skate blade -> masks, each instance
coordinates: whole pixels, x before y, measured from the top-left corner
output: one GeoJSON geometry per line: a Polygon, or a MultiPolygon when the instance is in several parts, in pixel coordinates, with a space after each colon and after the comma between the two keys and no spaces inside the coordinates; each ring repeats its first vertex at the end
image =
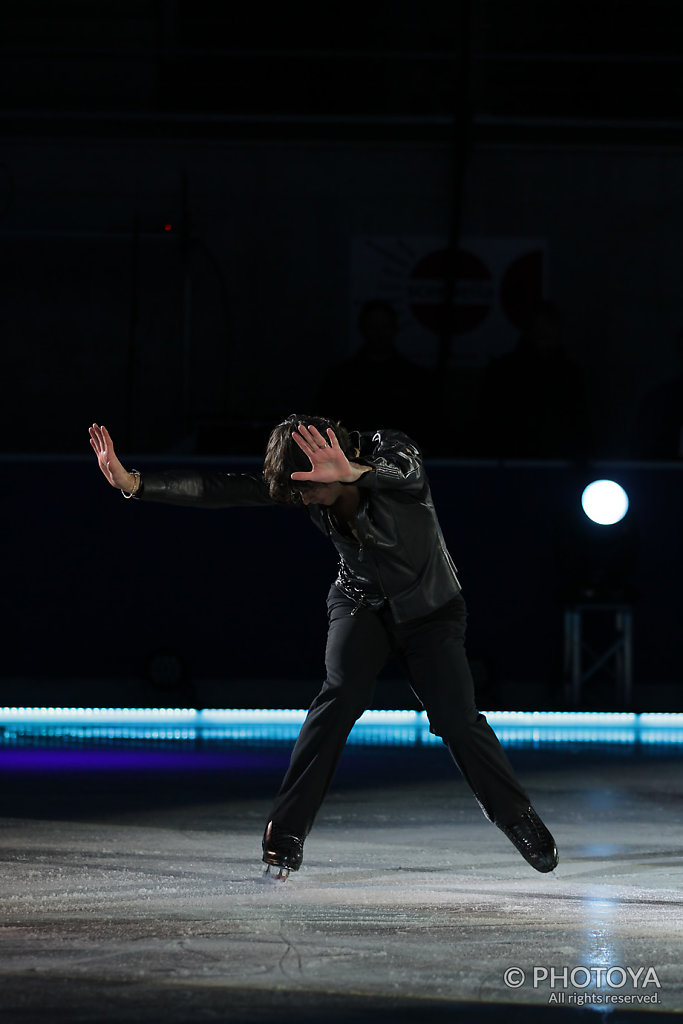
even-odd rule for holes
{"type": "Polygon", "coordinates": [[[268,865],[265,870],[264,877],[274,881],[286,881],[289,876],[290,869],[283,867],[279,867],[268,865]],[[271,872],[271,866],[273,869],[271,872]]]}

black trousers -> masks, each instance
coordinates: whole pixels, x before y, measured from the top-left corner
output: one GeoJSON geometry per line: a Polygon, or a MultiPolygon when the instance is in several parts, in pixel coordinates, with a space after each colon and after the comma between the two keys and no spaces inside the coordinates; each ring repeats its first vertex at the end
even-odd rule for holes
{"type": "Polygon", "coordinates": [[[443,739],[488,819],[499,824],[510,824],[530,803],[487,719],[476,709],[472,677],[465,653],[466,605],[461,595],[430,616],[400,625],[394,622],[386,606],[377,611],[357,606],[333,585],[328,597],[329,626],[326,650],[326,682],[310,708],[292,753],[290,763],[270,815],[270,820],[302,838],[308,834],[332,780],[351,728],[370,703],[377,675],[391,654],[397,656],[407,673],[410,684],[427,712],[431,732],[443,739]]]}

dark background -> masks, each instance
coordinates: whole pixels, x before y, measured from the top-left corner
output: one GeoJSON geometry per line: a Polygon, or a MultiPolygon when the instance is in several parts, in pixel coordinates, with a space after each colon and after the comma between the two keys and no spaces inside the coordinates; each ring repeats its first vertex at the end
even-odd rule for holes
{"type": "MultiPolygon", "coordinates": [[[[683,80],[677,2],[381,3],[287,7],[184,0],[111,2],[24,0],[4,4],[0,19],[0,326],[3,354],[1,432],[4,526],[3,686],[8,704],[202,703],[238,706],[307,703],[320,681],[326,586],[334,570],[334,554],[295,512],[201,513],[124,503],[104,484],[88,451],[87,427],[94,419],[109,426],[124,462],[137,468],[202,462],[255,472],[270,424],[294,409],[313,411],[322,381],[362,346],[356,318],[363,303],[380,297],[397,311],[396,348],[419,367],[410,401],[397,391],[392,426],[409,425],[426,451],[445,533],[461,573],[471,611],[470,646],[483,706],[562,707],[562,625],[568,537],[581,486],[593,475],[612,475],[630,489],[632,503],[621,575],[635,606],[636,702],[640,708],[680,709],[681,663],[681,325],[683,80]],[[495,359],[514,351],[540,297],[555,304],[561,347],[575,375],[539,374],[526,386],[504,366],[495,409],[486,400],[495,359]],[[470,316],[477,282],[458,252],[499,253],[512,244],[537,262],[513,294],[488,296],[477,325],[470,316]],[[446,253],[431,274],[428,316],[415,300],[416,268],[424,252],[446,253]],[[524,416],[539,427],[518,459],[510,460],[511,426],[524,416]],[[555,443],[573,410],[581,410],[581,444],[555,443]]],[[[614,689],[605,675],[586,696],[586,706],[612,706],[614,689]]],[[[377,700],[400,707],[400,701],[387,681],[377,700]]]]}

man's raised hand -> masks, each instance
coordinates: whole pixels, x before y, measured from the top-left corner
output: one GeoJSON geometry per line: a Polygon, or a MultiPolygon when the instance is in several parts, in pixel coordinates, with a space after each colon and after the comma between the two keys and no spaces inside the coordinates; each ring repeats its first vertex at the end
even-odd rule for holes
{"type": "Polygon", "coordinates": [[[112,440],[106,428],[93,423],[89,429],[90,443],[97,457],[100,469],[111,486],[129,492],[136,489],[136,476],[126,471],[116,456],[112,440]]]}
{"type": "Polygon", "coordinates": [[[342,449],[332,428],[327,429],[327,440],[312,424],[308,427],[301,423],[292,435],[296,444],[307,456],[311,463],[311,470],[307,472],[295,472],[291,474],[291,480],[316,483],[352,482],[357,476],[342,449]]]}

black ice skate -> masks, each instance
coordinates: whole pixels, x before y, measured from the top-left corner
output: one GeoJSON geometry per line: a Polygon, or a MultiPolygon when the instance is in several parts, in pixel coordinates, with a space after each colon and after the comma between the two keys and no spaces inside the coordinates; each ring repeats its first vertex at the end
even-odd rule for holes
{"type": "Polygon", "coordinates": [[[553,837],[531,806],[512,824],[498,826],[516,847],[529,864],[539,872],[546,873],[554,870],[558,863],[558,851],[553,837]]]}
{"type": "Polygon", "coordinates": [[[270,821],[267,826],[264,834],[262,846],[263,852],[262,861],[267,864],[266,873],[279,880],[285,881],[291,871],[298,871],[303,861],[303,847],[304,839],[292,834],[270,821]],[[271,871],[271,867],[279,869],[276,873],[271,871]]]}

